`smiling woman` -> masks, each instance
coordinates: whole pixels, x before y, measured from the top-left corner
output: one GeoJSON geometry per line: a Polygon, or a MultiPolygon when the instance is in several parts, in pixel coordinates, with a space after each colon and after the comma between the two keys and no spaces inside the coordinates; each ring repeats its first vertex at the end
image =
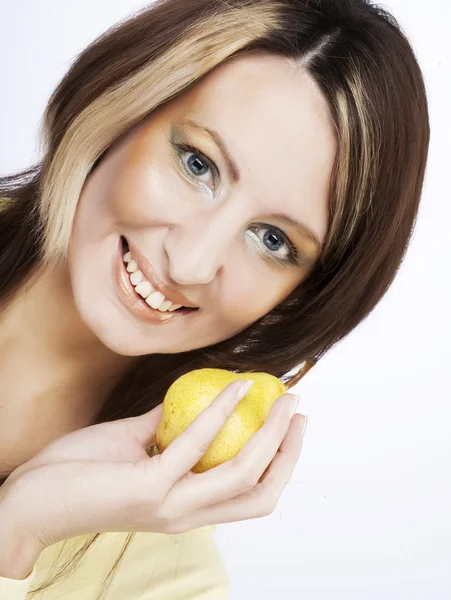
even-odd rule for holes
{"type": "MultiPolygon", "coordinates": [[[[205,367],[241,372],[263,371],[281,379],[289,389],[322,356],[349,333],[373,310],[393,281],[411,237],[421,195],[429,142],[428,110],[422,75],[411,47],[392,15],[366,0],[190,0],[158,0],[98,38],[79,55],[50,98],[44,117],[45,155],[40,163],[18,174],[0,178],[0,195],[9,198],[0,215],[0,392],[5,417],[1,467],[8,487],[36,454],[69,431],[79,435],[75,450],[83,455],[86,426],[146,415],[160,405],[170,384],[186,372],[205,367]]],[[[224,597],[223,571],[216,559],[199,577],[196,590],[207,589],[209,599],[224,597]]],[[[185,558],[188,587],[194,558],[202,556],[200,537],[190,537],[193,553],[185,558]]],[[[77,555],[80,559],[93,544],[101,556],[102,529],[95,522],[89,530],[97,532],[77,555]]],[[[126,493],[118,465],[107,499],[126,493]]],[[[291,449],[298,432],[300,420],[295,418],[284,442],[291,449]]],[[[132,542],[140,549],[156,538],[130,536],[121,552],[132,542]]],[[[178,595],[164,584],[153,591],[160,600],[178,595]]],[[[119,597],[138,598],[130,578],[119,597]]],[[[50,600],[53,581],[39,582],[50,600]]],[[[201,597],[191,587],[183,597],[201,597]]],[[[131,532],[134,515],[127,512],[131,532]]],[[[113,513],[111,523],[123,522],[113,513]]],[[[113,469],[117,455],[107,463],[113,469]]]]}
{"type": "MultiPolygon", "coordinates": [[[[117,139],[91,173],[80,193],[71,234],[68,262],[75,311],[106,346],[123,356],[190,351],[228,340],[270,312],[304,280],[319,254],[318,247],[325,237],[328,223],[328,189],[337,146],[327,105],[311,77],[297,69],[294,59],[250,53],[229,59],[207,74],[197,85],[159,107],[117,139]],[[115,281],[109,276],[121,235],[128,241],[132,259],[127,268],[139,285],[141,277],[153,284],[154,290],[142,285],[145,303],[130,289],[125,307],[119,302],[115,281]],[[157,286],[171,286],[183,292],[199,310],[167,314],[157,313],[166,298],[163,289],[157,292],[157,286]],[[283,115],[273,119],[274,106],[284,106],[283,115]],[[164,329],[148,328],[151,323],[165,323],[164,329]],[[277,217],[279,209],[288,214],[290,219],[277,217]],[[245,100],[253,94],[257,97],[251,105],[245,100]],[[193,126],[193,114],[202,127],[193,126]],[[205,127],[216,132],[206,136],[205,127]]],[[[120,290],[126,293],[129,279],[122,276],[120,290]]]]}

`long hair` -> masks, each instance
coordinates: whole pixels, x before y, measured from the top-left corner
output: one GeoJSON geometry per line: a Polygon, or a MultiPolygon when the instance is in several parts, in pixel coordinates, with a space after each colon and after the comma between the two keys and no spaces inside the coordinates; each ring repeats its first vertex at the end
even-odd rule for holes
{"type": "MultiPolygon", "coordinates": [[[[81,52],[50,97],[41,125],[43,160],[24,171],[0,178],[0,195],[11,199],[0,215],[0,306],[6,306],[39,265],[53,265],[66,257],[76,207],[83,186],[106,152],[119,137],[162,104],[182,94],[215,67],[234,56],[251,52],[293,58],[315,79],[328,104],[337,140],[337,151],[331,177],[328,204],[328,228],[323,251],[306,279],[279,305],[237,335],[216,344],[186,352],[140,356],[118,382],[92,424],[139,415],[161,403],[170,384],[181,375],[196,368],[211,367],[240,372],[264,371],[282,379],[289,389],[301,378],[299,368],[308,358],[315,362],[366,318],[389,288],[402,262],[414,228],[423,184],[430,136],[427,101],[423,77],[411,45],[395,18],[386,10],[368,0],[160,0],[113,26],[81,52]]],[[[96,534],[79,553],[79,559],[101,534],[96,534]]],[[[105,581],[113,574],[117,561],[105,581]]]]}

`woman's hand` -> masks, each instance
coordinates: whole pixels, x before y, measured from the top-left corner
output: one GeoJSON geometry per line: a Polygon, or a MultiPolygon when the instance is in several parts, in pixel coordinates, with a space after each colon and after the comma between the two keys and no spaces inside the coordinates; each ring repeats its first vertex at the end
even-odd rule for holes
{"type": "Polygon", "coordinates": [[[302,414],[290,420],[294,397],[288,393],[278,398],[264,424],[249,440],[236,457],[204,473],[196,474],[189,470],[200,460],[241,399],[237,394],[244,382],[240,380],[229,384],[215,399],[163,453],[149,457],[145,450],[155,441],[155,432],[162,414],[162,404],[140,416],[94,425],[68,434],[49,444],[32,459],[17,468],[0,489],[8,516],[20,530],[29,532],[43,548],[63,539],[82,534],[111,531],[133,531],[179,533],[207,525],[265,516],[272,512],[293,471],[302,446],[301,430],[304,422],[302,414]]]}

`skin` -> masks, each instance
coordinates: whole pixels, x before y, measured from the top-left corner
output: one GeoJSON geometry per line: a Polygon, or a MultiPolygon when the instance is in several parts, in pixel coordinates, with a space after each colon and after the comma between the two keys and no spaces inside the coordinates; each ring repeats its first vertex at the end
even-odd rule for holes
{"type": "Polygon", "coordinates": [[[2,424],[0,428],[0,471],[21,464],[51,440],[86,424],[99,408],[110,388],[138,355],[157,353],[174,353],[210,345],[237,334],[276,306],[306,277],[319,253],[312,241],[270,214],[281,211],[308,226],[322,243],[327,232],[327,204],[330,176],[336,149],[334,133],[326,103],[313,80],[288,58],[249,55],[234,58],[216,68],[187,92],[164,105],[117,140],[84,185],[77,208],[67,264],[52,273],[40,273],[1,315],[0,342],[0,397],[2,401],[2,424]],[[161,278],[183,292],[201,310],[163,325],[138,321],[118,298],[112,270],[119,235],[125,235],[156,267],[161,278]],[[220,132],[241,174],[237,183],[229,176],[223,155],[209,136],[192,127],[174,127],[190,117],[220,132]],[[180,151],[188,173],[180,165],[170,140],[194,145],[219,167],[217,180],[202,156],[189,167],[192,151],[180,151]],[[286,238],[307,257],[303,264],[281,264],[276,261],[290,256],[286,238]],[[264,233],[276,234],[268,241],[264,242],[264,233]]]}

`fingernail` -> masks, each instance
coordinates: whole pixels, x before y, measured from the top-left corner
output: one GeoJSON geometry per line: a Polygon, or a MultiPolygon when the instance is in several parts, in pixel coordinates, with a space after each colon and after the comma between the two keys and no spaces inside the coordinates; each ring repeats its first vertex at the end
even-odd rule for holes
{"type": "Polygon", "coordinates": [[[248,391],[254,382],[253,380],[249,380],[245,382],[238,391],[237,394],[238,399],[242,399],[248,391]]]}
{"type": "Polygon", "coordinates": [[[298,406],[300,398],[299,394],[293,394],[293,398],[291,400],[290,415],[290,419],[294,415],[298,406]]]}
{"type": "Polygon", "coordinates": [[[302,424],[301,433],[301,438],[303,438],[307,425],[308,420],[308,416],[304,416],[304,420],[302,424]]]}

